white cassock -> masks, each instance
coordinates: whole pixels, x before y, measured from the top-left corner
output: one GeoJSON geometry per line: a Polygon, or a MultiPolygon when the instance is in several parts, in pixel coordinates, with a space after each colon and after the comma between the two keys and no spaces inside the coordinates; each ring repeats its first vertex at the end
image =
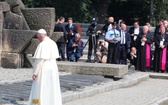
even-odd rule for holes
{"type": "Polygon", "coordinates": [[[34,57],[33,57],[35,61],[34,62],[34,74],[38,76],[37,77],[35,81],[33,81],[32,87],[29,99],[28,105],[62,105],[62,100],[60,88],[60,84],[59,77],[58,68],[56,62],[56,58],[60,57],[59,56],[58,49],[56,43],[48,37],[45,37],[43,41],[39,44],[36,50],[34,57]]]}

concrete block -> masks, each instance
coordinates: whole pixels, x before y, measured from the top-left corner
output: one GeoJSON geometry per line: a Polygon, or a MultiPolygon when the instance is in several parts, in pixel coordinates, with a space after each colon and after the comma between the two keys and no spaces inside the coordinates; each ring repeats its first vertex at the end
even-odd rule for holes
{"type": "Polygon", "coordinates": [[[54,28],[55,24],[55,9],[53,8],[25,8],[27,9],[22,9],[22,12],[31,30],[38,30],[42,28],[46,30],[48,34],[48,36],[51,36],[53,33],[54,28]]]}
{"type": "Polygon", "coordinates": [[[1,63],[2,67],[7,68],[21,68],[22,64],[23,60],[22,62],[23,58],[22,60],[22,55],[17,53],[12,53],[2,52],[1,56],[2,58],[1,57],[2,61],[2,63],[1,61],[2,65],[1,63]]]}
{"type": "Polygon", "coordinates": [[[15,14],[11,12],[7,12],[5,18],[4,19],[4,23],[3,27],[6,29],[18,29],[18,30],[22,29],[23,25],[23,20],[22,16],[15,14]]]}
{"type": "Polygon", "coordinates": [[[72,96],[72,100],[80,99],[79,98],[79,94],[77,93],[73,93],[72,96]]]}
{"type": "Polygon", "coordinates": [[[63,101],[62,99],[63,103],[65,103],[71,101],[72,101],[72,95],[66,95],[64,96],[63,97],[63,101]]]}
{"type": "MultiPolygon", "coordinates": [[[[0,7],[0,56],[2,52],[2,35],[3,23],[3,19],[4,21],[3,16],[3,9],[1,8],[3,8],[1,4],[0,7]]],[[[0,57],[0,68],[1,66],[1,55],[0,57]]]]}
{"type": "Polygon", "coordinates": [[[21,9],[24,9],[25,7],[22,1],[20,0],[5,0],[10,6],[12,8],[16,6],[20,6],[21,9]]]}
{"type": "Polygon", "coordinates": [[[67,72],[76,73],[78,74],[93,75],[114,76],[121,76],[127,73],[128,73],[128,69],[127,65],[123,65],[107,64],[92,63],[88,63],[76,62],[78,63],[68,62],[69,63],[65,62],[59,62],[57,63],[60,71],[67,72]]]}
{"type": "Polygon", "coordinates": [[[63,33],[64,32],[53,32],[52,37],[51,35],[51,39],[55,41],[56,42],[60,42],[58,41],[65,37],[62,36],[64,36],[63,33]]]}
{"type": "Polygon", "coordinates": [[[1,7],[2,5],[3,12],[5,12],[10,11],[10,5],[6,2],[0,2],[1,7]]]}
{"type": "Polygon", "coordinates": [[[34,54],[37,47],[40,42],[37,38],[33,38],[27,48],[24,53],[29,54],[34,54]]]}
{"type": "Polygon", "coordinates": [[[3,34],[2,37],[2,42],[3,50],[4,52],[8,52],[19,53],[23,51],[26,46],[27,48],[27,46],[30,42],[32,38],[33,38],[36,32],[37,31],[23,30],[14,30],[4,29],[2,33],[3,34]]]}
{"type": "Polygon", "coordinates": [[[14,13],[18,15],[22,16],[23,21],[23,25],[22,29],[25,30],[30,30],[30,29],[21,11],[19,6],[16,6],[12,9],[13,13],[14,13]]]}

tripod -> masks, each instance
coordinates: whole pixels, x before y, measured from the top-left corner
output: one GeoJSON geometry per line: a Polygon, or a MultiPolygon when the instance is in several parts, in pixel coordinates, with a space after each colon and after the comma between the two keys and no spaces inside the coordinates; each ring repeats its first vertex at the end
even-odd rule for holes
{"type": "Polygon", "coordinates": [[[84,49],[89,41],[89,49],[88,54],[88,58],[87,62],[91,62],[92,49],[93,51],[94,49],[93,57],[94,55],[94,61],[96,61],[96,49],[97,45],[98,35],[97,35],[93,33],[92,35],[91,33],[91,35],[86,43],[84,47],[84,49]],[[91,43],[91,44],[90,45],[90,43],[91,43]]]}

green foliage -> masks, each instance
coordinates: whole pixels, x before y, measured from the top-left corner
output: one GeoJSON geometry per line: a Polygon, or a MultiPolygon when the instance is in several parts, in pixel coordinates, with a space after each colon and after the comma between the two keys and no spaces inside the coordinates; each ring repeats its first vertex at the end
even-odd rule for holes
{"type": "MultiPolygon", "coordinates": [[[[150,20],[151,10],[150,5],[151,7],[151,0],[109,0],[109,5],[108,10],[107,12],[102,14],[102,12],[100,8],[104,9],[103,6],[102,1],[100,0],[22,0],[26,6],[27,7],[54,7],[56,11],[56,17],[64,16],[67,20],[68,17],[72,17],[75,22],[90,22],[90,20],[94,17],[98,15],[102,15],[107,14],[107,16],[103,18],[105,18],[108,16],[114,16],[115,19],[119,19],[123,18],[127,21],[128,21],[134,18],[139,18],[142,22],[143,23],[150,20]]],[[[168,19],[168,0],[154,0],[153,10],[154,14],[153,17],[156,24],[160,19],[168,19]]],[[[126,22],[130,25],[133,23],[131,22],[126,22]]]]}
{"type": "Polygon", "coordinates": [[[27,7],[33,7],[33,0],[22,0],[22,1],[25,5],[27,7]]]}
{"type": "Polygon", "coordinates": [[[154,13],[155,19],[157,22],[161,19],[168,19],[168,0],[155,0],[154,9],[154,13]]]}

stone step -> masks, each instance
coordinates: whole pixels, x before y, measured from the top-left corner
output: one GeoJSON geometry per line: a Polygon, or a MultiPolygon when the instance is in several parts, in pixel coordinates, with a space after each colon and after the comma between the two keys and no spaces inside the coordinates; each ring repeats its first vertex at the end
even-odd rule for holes
{"type": "Polygon", "coordinates": [[[121,76],[127,73],[128,73],[128,66],[126,65],[120,65],[110,64],[106,64],[94,63],[94,66],[93,63],[89,63],[77,62],[76,63],[72,62],[59,62],[57,63],[60,71],[64,72],[68,72],[80,74],[91,75],[98,75],[113,76],[121,76]]]}

